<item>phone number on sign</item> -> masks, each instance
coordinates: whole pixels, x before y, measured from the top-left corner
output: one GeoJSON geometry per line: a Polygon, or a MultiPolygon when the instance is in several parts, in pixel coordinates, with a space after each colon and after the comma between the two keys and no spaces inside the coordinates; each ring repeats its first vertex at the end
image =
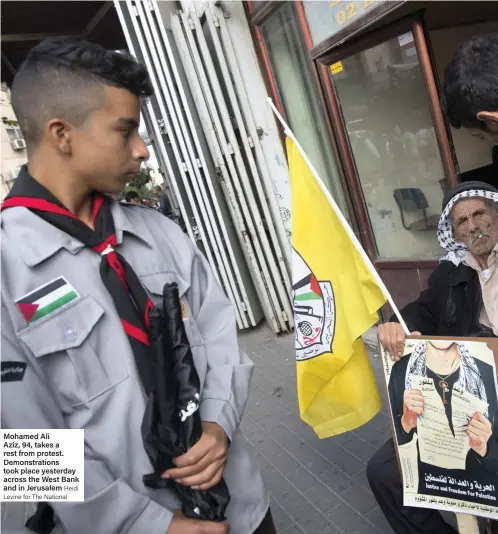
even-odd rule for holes
{"type": "Polygon", "coordinates": [[[356,17],[366,10],[374,6],[376,0],[365,0],[358,2],[352,2],[346,3],[341,0],[329,1],[329,7],[335,10],[335,19],[338,25],[342,26],[356,17]]]}

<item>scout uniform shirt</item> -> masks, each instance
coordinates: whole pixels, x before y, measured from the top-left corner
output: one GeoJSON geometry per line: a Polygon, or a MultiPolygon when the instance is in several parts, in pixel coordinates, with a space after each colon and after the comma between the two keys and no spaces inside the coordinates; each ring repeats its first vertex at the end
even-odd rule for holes
{"type": "MultiPolygon", "coordinates": [[[[131,348],[112,299],[99,274],[100,255],[23,207],[12,207],[1,214],[1,300],[2,360],[1,409],[2,427],[10,429],[72,428],[85,430],[85,503],[51,503],[65,530],[71,534],[166,534],[173,511],[182,507],[173,491],[144,487],[142,477],[153,470],[142,443],[141,427],[146,401],[131,348]],[[20,312],[23,305],[33,305],[34,315],[20,312]],[[23,372],[9,373],[11,363],[23,372]]],[[[238,428],[247,400],[253,364],[238,348],[236,326],[232,308],[205,259],[177,225],[153,210],[113,202],[111,207],[116,233],[117,249],[135,271],[155,304],[161,303],[165,283],[177,282],[184,305],[184,321],[202,387],[200,409],[201,419],[221,424],[230,441],[228,461],[223,476],[232,497],[226,513],[233,534],[250,534],[259,526],[269,506],[268,495],[256,464],[246,448],[245,439],[238,428]]]]}

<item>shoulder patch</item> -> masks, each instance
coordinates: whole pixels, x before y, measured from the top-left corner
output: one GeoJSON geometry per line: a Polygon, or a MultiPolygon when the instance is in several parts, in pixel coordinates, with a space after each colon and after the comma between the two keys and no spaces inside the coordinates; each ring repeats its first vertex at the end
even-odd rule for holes
{"type": "Polygon", "coordinates": [[[23,380],[27,365],[25,362],[15,361],[6,361],[1,363],[1,382],[10,382],[21,381],[23,380]]]}

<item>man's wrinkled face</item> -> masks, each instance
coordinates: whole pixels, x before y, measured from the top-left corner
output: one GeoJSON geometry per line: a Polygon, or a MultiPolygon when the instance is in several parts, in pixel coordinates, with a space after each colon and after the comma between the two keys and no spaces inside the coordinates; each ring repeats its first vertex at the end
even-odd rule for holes
{"type": "Polygon", "coordinates": [[[498,212],[495,204],[490,206],[483,198],[469,198],[458,201],[453,208],[451,212],[451,218],[453,226],[453,232],[455,240],[464,243],[469,250],[475,257],[488,256],[498,242],[498,212]]]}

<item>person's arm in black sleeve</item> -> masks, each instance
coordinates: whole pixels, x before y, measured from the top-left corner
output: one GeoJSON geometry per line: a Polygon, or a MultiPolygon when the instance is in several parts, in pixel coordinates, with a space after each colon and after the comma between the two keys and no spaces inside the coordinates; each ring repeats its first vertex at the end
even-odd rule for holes
{"type": "MultiPolygon", "coordinates": [[[[410,332],[420,332],[424,335],[437,335],[437,330],[439,322],[439,306],[437,297],[439,282],[443,274],[438,267],[430,276],[428,282],[428,288],[422,292],[416,300],[403,308],[400,312],[410,332]]],[[[392,315],[390,322],[399,322],[396,316],[392,315]]]]}

